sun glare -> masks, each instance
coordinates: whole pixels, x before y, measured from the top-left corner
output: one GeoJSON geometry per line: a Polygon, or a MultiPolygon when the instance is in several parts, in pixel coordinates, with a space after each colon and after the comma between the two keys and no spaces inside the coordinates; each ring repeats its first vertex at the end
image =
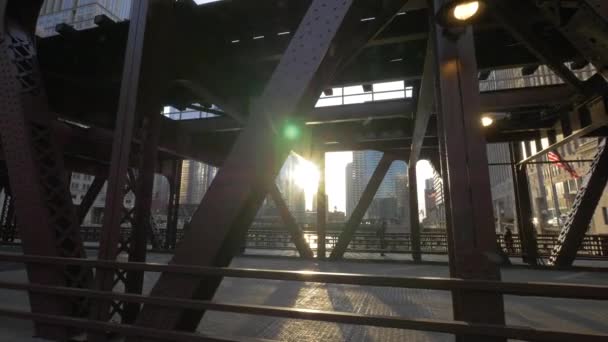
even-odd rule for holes
{"type": "Polygon", "coordinates": [[[307,208],[311,208],[313,197],[316,194],[320,177],[320,172],[317,166],[313,163],[295,154],[296,158],[296,164],[292,175],[294,183],[299,187],[304,190],[305,196],[306,198],[307,208]]]}

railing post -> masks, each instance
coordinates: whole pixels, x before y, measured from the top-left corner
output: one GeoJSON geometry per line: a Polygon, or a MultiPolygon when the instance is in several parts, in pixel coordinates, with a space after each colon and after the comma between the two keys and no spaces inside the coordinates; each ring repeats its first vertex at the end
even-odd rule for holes
{"type": "Polygon", "coordinates": [[[410,236],[412,256],[413,260],[417,262],[421,261],[420,231],[420,225],[418,212],[419,212],[418,200],[417,183],[416,165],[409,164],[408,167],[409,198],[410,207],[409,209],[410,215],[410,236]]]}
{"type": "Polygon", "coordinates": [[[327,209],[327,199],[325,181],[325,151],[318,151],[318,165],[320,174],[317,195],[317,258],[323,261],[326,257],[326,231],[327,209]]]}

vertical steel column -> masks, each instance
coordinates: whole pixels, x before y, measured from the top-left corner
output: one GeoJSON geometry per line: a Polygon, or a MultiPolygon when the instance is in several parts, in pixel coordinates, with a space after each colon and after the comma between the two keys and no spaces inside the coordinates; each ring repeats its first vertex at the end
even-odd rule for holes
{"type": "MultiPolygon", "coordinates": [[[[139,164],[139,171],[135,186],[135,199],[134,218],[131,233],[131,239],[129,255],[129,261],[134,262],[146,262],[147,238],[149,234],[154,246],[156,241],[151,223],[151,207],[153,192],[155,169],[157,161],[158,147],[161,120],[160,107],[151,106],[151,112],[147,113],[147,117],[143,117],[143,130],[141,160],[139,164]]],[[[144,275],[143,271],[131,271],[127,273],[127,281],[125,285],[125,289],[127,293],[142,294],[144,275]]],[[[128,303],[125,307],[125,311],[123,317],[123,322],[128,323],[134,322],[140,308],[140,304],[136,303],[128,303]]]]}
{"type": "Polygon", "coordinates": [[[417,182],[416,165],[409,164],[408,167],[409,199],[410,223],[410,237],[412,256],[413,260],[417,262],[421,261],[420,227],[419,216],[418,196],[417,187],[417,182]]]}
{"type": "MultiPolygon", "coordinates": [[[[365,45],[371,36],[353,36],[352,31],[360,26],[360,15],[347,16],[354,0],[314,0],[299,26],[269,82],[258,101],[252,107],[250,117],[191,220],[191,228],[176,249],[172,264],[226,266],[241,247],[246,237],[247,231],[268,192],[268,186],[273,182],[290,151],[290,146],[276,133],[297,113],[305,113],[312,109],[322,90],[328,83],[343,57],[352,54],[365,45]]],[[[221,277],[208,277],[201,279],[166,273],[161,276],[151,294],[168,297],[211,299],[221,281],[221,277]]],[[[197,327],[204,312],[145,305],[138,318],[138,324],[163,329],[180,329],[193,330],[197,327]]]]}
{"type": "MultiPolygon", "coordinates": [[[[49,110],[43,81],[39,70],[35,40],[35,28],[42,1],[0,1],[0,107],[2,111],[0,118],[0,138],[9,176],[10,187],[15,197],[15,206],[24,253],[45,256],[82,258],[85,254],[67,181],[63,155],[52,129],[56,116],[49,110]]],[[[80,267],[49,267],[37,265],[27,265],[28,279],[33,283],[56,286],[89,287],[91,271],[80,267]]],[[[89,304],[85,300],[63,298],[47,295],[29,293],[31,312],[38,313],[69,316],[86,314],[89,304]]],[[[46,324],[35,324],[36,336],[49,339],[67,340],[74,333],[71,329],[46,324]]]]}
{"type": "MultiPolygon", "coordinates": [[[[141,217],[133,220],[133,235],[126,241],[121,241],[121,223],[133,214],[149,211],[149,200],[146,206],[146,187],[150,182],[150,168],[153,176],[154,162],[152,155],[156,153],[155,137],[158,133],[154,121],[160,116],[162,91],[168,82],[168,72],[165,63],[169,60],[174,18],[174,7],[180,3],[157,0],[133,1],[117,118],[108,181],[104,220],[98,259],[114,260],[120,251],[127,251],[130,258],[140,259],[145,255],[146,235],[145,223],[141,217]],[[140,190],[144,191],[143,204],[123,216],[124,189],[127,184],[127,176],[131,154],[131,146],[136,125],[146,117],[149,121],[150,130],[145,128],[142,139],[152,141],[152,146],[143,146],[143,168],[139,173],[145,181],[140,185],[131,177],[131,189],[134,193],[140,190]]],[[[115,273],[107,270],[97,272],[97,287],[103,290],[111,290],[115,284],[115,276],[126,284],[128,292],[139,288],[141,279],[133,274],[115,273]],[[135,276],[133,282],[129,281],[129,276],[135,276]]],[[[92,317],[101,320],[107,320],[110,316],[110,303],[99,300],[92,317]]],[[[133,315],[126,315],[125,319],[133,319],[133,315]]],[[[118,311],[120,306],[113,305],[114,310],[118,311]]]]}
{"type": "Polygon", "coordinates": [[[181,184],[181,180],[182,160],[172,160],[172,168],[170,173],[167,178],[169,182],[170,189],[167,217],[166,234],[165,243],[165,249],[172,249],[176,247],[177,227],[179,215],[180,192],[181,184]]]}
{"type": "Polygon", "coordinates": [[[371,177],[358,202],[350,217],[346,223],[330,256],[330,259],[335,260],[342,258],[356,231],[360,224],[385,176],[394,160],[394,158],[386,153],[384,153],[379,163],[371,177]]]}
{"type": "Polygon", "coordinates": [[[320,173],[317,195],[317,219],[316,223],[317,233],[317,258],[323,261],[326,257],[326,232],[327,212],[328,208],[327,199],[325,179],[325,153],[323,150],[319,150],[318,155],[318,165],[320,173]]]}
{"type": "MultiPolygon", "coordinates": [[[[445,193],[450,207],[447,211],[448,222],[451,276],[468,279],[500,279],[499,265],[491,257],[497,255],[497,248],[490,189],[489,174],[485,142],[480,121],[479,84],[472,28],[468,26],[459,38],[448,34],[440,27],[436,27],[436,36],[438,71],[438,103],[442,142],[446,158],[444,180],[449,191],[445,193]]],[[[497,324],[504,324],[504,312],[502,295],[463,290],[452,292],[454,316],[456,320],[497,324]]],[[[458,341],[503,341],[507,339],[465,335],[456,337],[458,341]]],[[[450,2],[445,0],[434,0],[435,9],[450,2]]]]}
{"type": "Polygon", "coordinates": [[[314,257],[312,250],[306,241],[302,232],[294,218],[291,214],[287,205],[284,200],[282,194],[274,181],[269,188],[269,192],[291,236],[291,238],[299,253],[300,257],[310,259],[314,257]]]}
{"type": "Polygon", "coordinates": [[[532,221],[532,214],[531,201],[526,166],[518,166],[517,163],[523,159],[520,143],[510,143],[510,149],[512,169],[517,219],[522,251],[522,260],[531,265],[537,265],[538,259],[538,251],[536,237],[534,230],[535,228],[532,221]]]}

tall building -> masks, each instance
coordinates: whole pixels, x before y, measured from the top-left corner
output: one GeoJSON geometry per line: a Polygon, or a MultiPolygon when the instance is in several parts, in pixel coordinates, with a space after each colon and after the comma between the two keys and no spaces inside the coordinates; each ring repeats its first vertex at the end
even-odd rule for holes
{"type": "Polygon", "coordinates": [[[355,181],[355,177],[353,167],[353,162],[346,164],[345,171],[345,179],[346,201],[345,205],[346,213],[346,217],[350,217],[357,203],[357,199],[354,194],[355,192],[354,187],[355,181]]]}
{"type": "MultiPolygon", "coordinates": [[[[406,219],[404,211],[399,209],[399,205],[404,205],[405,202],[397,199],[401,196],[408,196],[401,188],[408,182],[398,181],[399,177],[407,179],[406,163],[399,161],[395,161],[390,167],[374,198],[374,201],[366,213],[365,218],[370,219],[396,219],[406,223],[409,222],[409,215],[406,219]]],[[[346,170],[346,215],[350,216],[361,196],[382,156],[382,152],[374,151],[355,151],[353,154],[353,162],[347,165],[346,170]]]]}
{"type": "MultiPolygon", "coordinates": [[[[504,223],[514,223],[516,219],[514,187],[512,171],[510,165],[489,165],[489,172],[494,214],[497,224],[496,228],[498,232],[504,232],[505,228],[504,223]]],[[[487,154],[489,164],[501,164],[510,163],[510,149],[508,143],[500,143],[496,144],[487,144],[487,154]]],[[[517,225],[515,224],[515,230],[517,230],[517,225]]]]}
{"type": "MultiPolygon", "coordinates": [[[[592,160],[596,155],[599,142],[597,138],[579,138],[559,147],[557,151],[563,159],[569,162],[580,178],[575,178],[568,172],[554,164],[539,164],[528,167],[531,197],[533,205],[534,222],[538,233],[544,233],[555,234],[559,232],[568,214],[574,203],[576,195],[591,165],[587,160],[592,160]]],[[[597,207],[588,231],[589,234],[608,234],[608,187],[604,191],[597,207]]],[[[541,161],[547,161],[546,156],[541,161]]]]}
{"type": "Polygon", "coordinates": [[[425,205],[426,209],[425,228],[430,229],[446,229],[446,216],[444,195],[443,188],[443,182],[439,174],[434,170],[433,177],[425,180],[425,205]]]}
{"type": "Polygon", "coordinates": [[[285,201],[290,211],[298,223],[304,222],[306,217],[306,198],[304,189],[296,183],[297,179],[296,173],[297,173],[296,169],[298,166],[298,156],[290,155],[284,164],[277,179],[277,183],[285,201]]]}
{"type": "Polygon", "coordinates": [[[55,29],[56,25],[63,23],[71,25],[77,30],[81,30],[94,27],[94,17],[102,14],[117,22],[122,21],[129,18],[131,5],[131,0],[45,0],[42,6],[36,32],[38,36],[44,37],[56,34],[55,29]]]}
{"type": "Polygon", "coordinates": [[[198,205],[201,201],[206,191],[210,185],[217,171],[217,169],[209,165],[194,161],[186,160],[182,164],[182,173],[180,189],[180,204],[189,205],[198,205]]]}

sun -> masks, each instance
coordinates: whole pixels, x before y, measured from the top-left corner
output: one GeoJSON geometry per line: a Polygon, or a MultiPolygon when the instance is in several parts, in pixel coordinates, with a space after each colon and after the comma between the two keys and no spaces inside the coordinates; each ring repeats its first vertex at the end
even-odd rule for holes
{"type": "Polygon", "coordinates": [[[319,168],[313,163],[294,153],[295,159],[295,163],[293,171],[291,175],[295,184],[303,190],[304,190],[306,201],[306,206],[309,210],[312,206],[312,200],[318,189],[320,174],[319,168]]]}

